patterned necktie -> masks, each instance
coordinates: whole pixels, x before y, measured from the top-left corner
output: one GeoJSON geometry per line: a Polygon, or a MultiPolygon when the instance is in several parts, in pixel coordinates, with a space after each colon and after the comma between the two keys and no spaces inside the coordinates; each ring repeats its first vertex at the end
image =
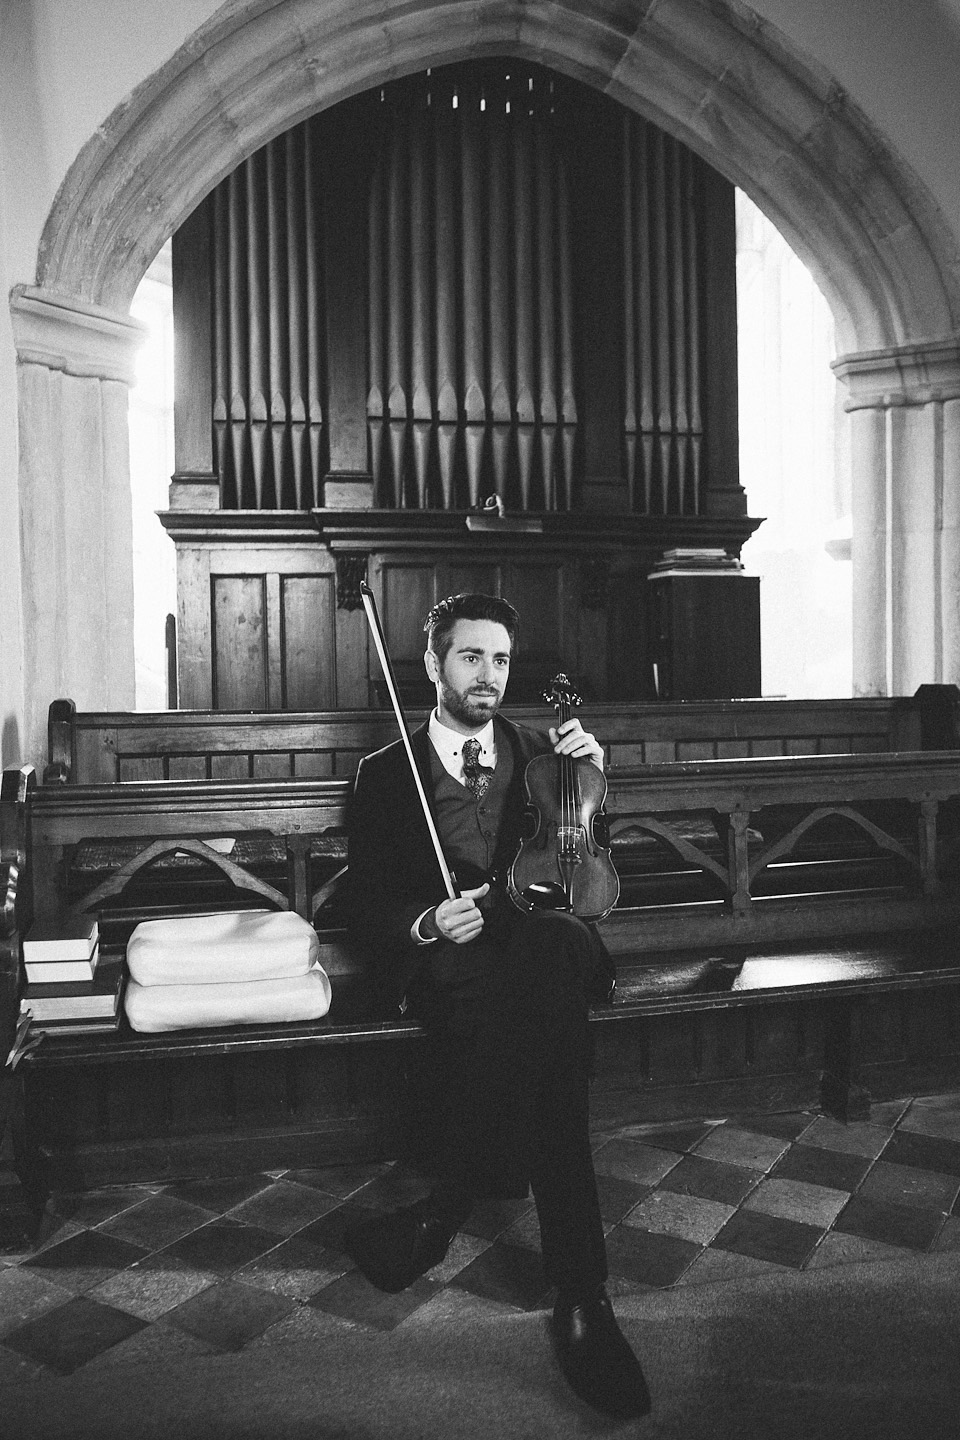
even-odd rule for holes
{"type": "Polygon", "coordinates": [[[468,789],[478,801],[482,799],[493,775],[493,769],[482,766],[479,761],[480,743],[476,738],[468,738],[462,746],[464,780],[468,789]]]}

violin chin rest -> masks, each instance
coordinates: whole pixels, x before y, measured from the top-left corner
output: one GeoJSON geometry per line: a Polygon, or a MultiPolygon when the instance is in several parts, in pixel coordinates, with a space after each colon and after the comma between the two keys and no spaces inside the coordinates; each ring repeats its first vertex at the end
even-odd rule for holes
{"type": "Polygon", "coordinates": [[[566,889],[559,883],[554,881],[532,882],[522,892],[523,899],[534,909],[570,910],[566,889]]]}

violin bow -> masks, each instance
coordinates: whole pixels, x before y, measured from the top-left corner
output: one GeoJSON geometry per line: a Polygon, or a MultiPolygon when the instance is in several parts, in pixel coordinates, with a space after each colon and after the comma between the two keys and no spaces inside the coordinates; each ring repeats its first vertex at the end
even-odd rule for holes
{"type": "Polygon", "coordinates": [[[429,804],[419,766],[413,751],[397,688],[391,660],[388,653],[374,596],[366,581],[360,580],[360,589],[362,602],[387,685],[388,691],[424,815],[427,827],[449,898],[455,899],[460,896],[451,871],[447,863],[429,804]]]}

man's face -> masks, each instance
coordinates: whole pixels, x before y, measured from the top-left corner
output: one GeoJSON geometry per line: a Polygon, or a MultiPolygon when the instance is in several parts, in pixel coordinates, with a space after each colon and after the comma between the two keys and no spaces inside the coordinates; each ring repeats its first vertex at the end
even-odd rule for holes
{"type": "Polygon", "coordinates": [[[425,664],[429,677],[436,684],[438,712],[441,720],[455,730],[465,734],[476,733],[495,715],[501,704],[509,673],[511,643],[508,631],[500,624],[492,621],[458,619],[454,624],[449,651],[441,663],[431,650],[425,653],[425,664]]]}

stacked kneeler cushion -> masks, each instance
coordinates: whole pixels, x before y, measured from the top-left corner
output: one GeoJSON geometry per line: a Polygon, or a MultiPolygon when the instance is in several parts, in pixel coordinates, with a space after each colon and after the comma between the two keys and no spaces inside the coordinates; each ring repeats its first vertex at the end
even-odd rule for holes
{"type": "Polygon", "coordinates": [[[330,981],[318,962],[319,942],[311,924],[295,913],[247,910],[142,922],[134,930],[126,947],[129,978],[125,994],[125,1011],[130,1024],[137,1031],[152,1032],[195,1027],[318,1019],[327,1013],[331,999],[330,981]]]}

